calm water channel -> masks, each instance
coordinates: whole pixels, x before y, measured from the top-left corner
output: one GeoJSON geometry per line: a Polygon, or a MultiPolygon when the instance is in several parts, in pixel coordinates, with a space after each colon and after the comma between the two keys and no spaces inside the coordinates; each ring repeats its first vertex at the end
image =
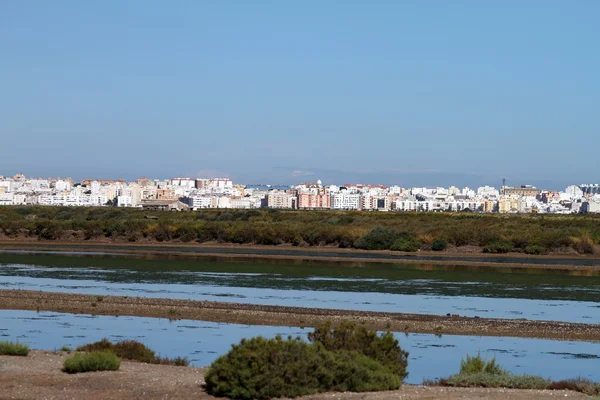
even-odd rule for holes
{"type": "MultiPolygon", "coordinates": [[[[17,340],[34,348],[50,350],[59,349],[64,345],[74,347],[104,338],[116,341],[130,339],[143,342],[163,356],[187,356],[195,366],[206,366],[229,349],[231,344],[239,342],[242,338],[260,335],[270,338],[278,334],[305,337],[310,330],[293,327],[275,327],[251,326],[184,320],[172,321],[154,318],[77,315],[60,313],[4,310],[0,312],[0,340],[17,340]]],[[[554,379],[560,379],[580,376],[600,381],[600,343],[570,342],[532,339],[413,334],[397,334],[401,346],[410,352],[408,383],[420,384],[424,379],[447,376],[458,371],[460,360],[466,354],[473,354],[479,351],[488,358],[495,356],[502,366],[514,373],[531,373],[554,379]]]]}
{"type": "Polygon", "coordinates": [[[551,320],[593,323],[600,323],[600,276],[596,274],[568,273],[564,271],[544,272],[503,267],[495,270],[461,266],[402,265],[352,262],[336,263],[300,262],[270,260],[252,261],[226,260],[200,256],[182,257],[155,256],[151,257],[96,254],[37,254],[0,252],[0,288],[111,295],[207,300],[277,305],[433,314],[449,313],[470,316],[551,320]]]}

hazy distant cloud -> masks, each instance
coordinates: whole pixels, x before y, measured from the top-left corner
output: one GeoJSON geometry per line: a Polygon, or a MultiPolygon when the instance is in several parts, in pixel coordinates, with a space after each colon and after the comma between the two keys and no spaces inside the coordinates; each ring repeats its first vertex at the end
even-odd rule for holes
{"type": "Polygon", "coordinates": [[[297,177],[308,176],[314,175],[314,172],[308,171],[298,170],[293,170],[291,173],[292,178],[293,177],[297,177]]]}

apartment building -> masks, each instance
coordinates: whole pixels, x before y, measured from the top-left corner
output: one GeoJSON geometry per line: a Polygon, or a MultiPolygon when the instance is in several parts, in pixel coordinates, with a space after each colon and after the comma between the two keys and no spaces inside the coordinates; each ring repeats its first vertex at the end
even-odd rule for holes
{"type": "Polygon", "coordinates": [[[295,196],[285,192],[275,191],[270,191],[267,195],[267,207],[269,208],[290,209],[295,208],[296,200],[295,196]]]}
{"type": "Polygon", "coordinates": [[[345,191],[340,191],[342,192],[332,194],[331,196],[330,205],[331,209],[344,210],[360,210],[362,205],[361,202],[361,195],[357,193],[348,193],[345,191]]]}
{"type": "Polygon", "coordinates": [[[329,209],[331,206],[331,199],[330,195],[323,193],[298,193],[298,209],[329,209]]]}

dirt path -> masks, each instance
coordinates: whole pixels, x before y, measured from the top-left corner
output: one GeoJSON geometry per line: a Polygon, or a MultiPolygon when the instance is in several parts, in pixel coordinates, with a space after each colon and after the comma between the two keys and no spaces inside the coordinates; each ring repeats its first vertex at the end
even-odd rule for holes
{"type": "MultiPolygon", "coordinates": [[[[186,399],[217,400],[203,390],[205,369],[144,364],[131,362],[122,362],[120,370],[68,375],[60,371],[67,354],[39,351],[32,351],[28,357],[0,356],[0,399],[20,399],[24,400],[53,399],[57,400],[68,399],[102,400],[135,399],[186,399]]],[[[521,390],[475,388],[445,388],[404,385],[400,390],[375,393],[328,393],[305,397],[305,399],[324,400],[338,399],[342,400],[451,399],[487,399],[498,400],[502,399],[535,400],[564,398],[585,399],[585,395],[569,391],[521,390]]]]}
{"type": "Polygon", "coordinates": [[[589,324],[518,319],[497,319],[441,316],[433,315],[392,313],[258,305],[204,301],[106,296],[15,290],[0,290],[0,309],[33,310],[85,314],[152,317],[175,319],[184,319],[255,325],[313,327],[329,320],[351,319],[363,322],[373,329],[418,333],[468,335],[483,336],[502,336],[564,340],[600,341],[600,324],[589,324]]]}

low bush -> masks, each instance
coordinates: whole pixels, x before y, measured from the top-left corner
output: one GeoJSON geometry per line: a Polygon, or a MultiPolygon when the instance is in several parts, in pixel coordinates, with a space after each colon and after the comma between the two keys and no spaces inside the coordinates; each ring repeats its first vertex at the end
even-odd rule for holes
{"type": "Polygon", "coordinates": [[[535,255],[540,255],[547,254],[548,251],[546,247],[539,245],[529,245],[525,248],[525,252],[526,254],[535,255]]]}
{"type": "Polygon", "coordinates": [[[461,360],[460,370],[460,374],[465,374],[484,373],[496,375],[504,375],[508,373],[497,364],[495,357],[488,361],[482,358],[480,353],[478,352],[476,356],[471,356],[467,355],[466,358],[461,360]]]}
{"type": "Polygon", "coordinates": [[[319,343],[307,343],[299,339],[284,340],[279,336],[274,339],[267,339],[260,337],[244,340],[238,345],[234,345],[227,354],[217,359],[211,366],[205,377],[208,392],[217,396],[224,396],[237,399],[266,399],[276,397],[294,397],[328,391],[352,391],[356,392],[398,389],[401,384],[401,379],[377,361],[355,351],[329,351],[319,343]]]}
{"type": "Polygon", "coordinates": [[[0,355],[21,356],[27,356],[30,350],[28,346],[19,343],[15,343],[6,341],[2,341],[0,344],[0,355]]]}
{"type": "Polygon", "coordinates": [[[513,250],[513,245],[511,241],[505,240],[497,240],[487,245],[483,248],[483,252],[486,253],[493,253],[502,254],[507,253],[513,250]]]}
{"type": "Polygon", "coordinates": [[[356,351],[378,361],[403,380],[408,376],[407,369],[409,353],[400,348],[398,340],[394,338],[393,334],[389,332],[378,335],[376,331],[367,329],[364,325],[357,325],[351,321],[343,321],[332,328],[332,323],[326,323],[321,325],[308,335],[309,342],[322,344],[326,350],[333,351],[345,350],[348,351],[356,351]]]}
{"type": "Polygon", "coordinates": [[[112,351],[96,351],[88,353],[78,353],[64,360],[63,371],[69,373],[76,373],[111,370],[118,370],[120,366],[120,360],[112,351]]]}
{"type": "Polygon", "coordinates": [[[368,250],[387,250],[391,248],[394,243],[399,237],[399,233],[393,230],[388,229],[378,226],[371,231],[358,239],[354,243],[354,247],[361,249],[368,250]]]}
{"type": "Polygon", "coordinates": [[[419,250],[421,246],[421,244],[416,238],[412,237],[401,237],[394,242],[390,248],[390,250],[399,251],[411,252],[415,252],[419,250]]]}
{"type": "Polygon", "coordinates": [[[492,374],[484,372],[478,373],[462,373],[451,376],[445,380],[445,385],[456,387],[476,387],[501,388],[524,389],[545,389],[552,381],[537,376],[529,375],[497,374],[492,374]]]}
{"type": "Polygon", "coordinates": [[[473,387],[527,389],[570,390],[583,393],[592,396],[600,395],[600,383],[596,383],[583,378],[564,380],[554,382],[548,379],[532,375],[518,375],[512,374],[502,368],[496,363],[495,358],[489,361],[484,360],[479,353],[475,356],[468,356],[461,361],[460,373],[449,377],[436,380],[427,380],[423,382],[424,385],[433,386],[473,387]]]}
{"type": "Polygon", "coordinates": [[[578,252],[584,254],[594,254],[595,248],[593,240],[588,236],[584,236],[580,237],[575,237],[571,238],[571,246],[578,252]]]}
{"type": "Polygon", "coordinates": [[[591,396],[595,396],[600,395],[600,383],[596,383],[588,379],[582,378],[578,378],[574,379],[570,379],[553,382],[545,389],[554,390],[570,390],[583,393],[591,396]]]}
{"type": "Polygon", "coordinates": [[[446,249],[448,245],[447,241],[445,239],[439,238],[432,243],[432,250],[435,251],[442,251],[446,249]]]}
{"type": "Polygon", "coordinates": [[[174,359],[163,358],[156,356],[155,352],[139,342],[130,340],[114,343],[105,338],[99,341],[79,347],[77,351],[91,352],[98,351],[108,351],[112,352],[119,357],[123,359],[153,364],[161,364],[183,366],[189,365],[189,360],[186,358],[178,357],[174,359]]]}

